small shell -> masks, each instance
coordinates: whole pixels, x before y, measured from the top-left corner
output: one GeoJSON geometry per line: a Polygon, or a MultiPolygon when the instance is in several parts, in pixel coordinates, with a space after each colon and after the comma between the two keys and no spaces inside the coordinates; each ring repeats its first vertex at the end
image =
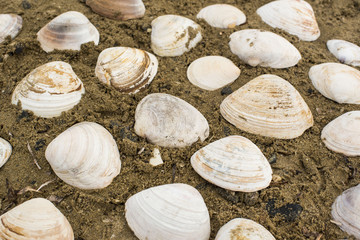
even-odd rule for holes
{"type": "Polygon", "coordinates": [[[197,59],[191,63],[187,70],[187,76],[190,82],[195,85],[203,89],[212,91],[223,87],[235,81],[239,76],[241,71],[232,61],[224,57],[220,56],[208,56],[197,59]]]}
{"type": "Polygon", "coordinates": [[[151,24],[152,25],[151,44],[152,49],[154,53],[160,56],[179,56],[186,52],[190,51],[190,49],[196,46],[196,44],[202,40],[201,31],[201,26],[189,19],[181,16],[173,15],[163,15],[153,20],[151,24]]]}
{"type": "Polygon", "coordinates": [[[269,163],[258,147],[247,138],[239,136],[230,136],[216,141],[204,147],[192,155],[191,160],[192,168],[201,176],[208,181],[218,186],[232,191],[253,192],[266,188],[270,184],[272,177],[272,170],[269,163]]]}
{"type": "Polygon", "coordinates": [[[235,218],[220,228],[216,236],[215,240],[234,240],[239,239],[239,240],[243,239],[256,240],[276,240],[271,233],[261,225],[249,219],[241,218],[235,218]]]}
{"type": "Polygon", "coordinates": [[[225,4],[214,4],[201,9],[197,16],[198,19],[204,19],[210,26],[220,28],[233,28],[246,22],[246,17],[244,13],[242,11],[235,7],[231,5],[225,4]]]}
{"type": "Polygon", "coordinates": [[[0,168],[5,164],[10,157],[12,152],[12,147],[9,142],[2,138],[0,138],[0,168]]]}
{"type": "Polygon", "coordinates": [[[58,16],[52,20],[40,30],[37,34],[37,40],[41,43],[41,47],[44,51],[49,52],[53,51],[54,49],[63,50],[80,50],[82,44],[93,41],[96,46],[99,42],[99,33],[93,24],[82,13],[74,11],[69,11],[58,16]]]}
{"type": "Polygon", "coordinates": [[[0,216],[0,239],[23,240],[30,240],[39,239],[48,240],[52,239],[73,240],[74,236],[71,226],[65,217],[51,202],[43,198],[34,198],[21,204],[0,216]]]}
{"type": "Polygon", "coordinates": [[[314,86],[321,94],[330,99],[339,103],[360,104],[360,72],[356,69],[346,65],[337,63],[324,63],[318,65],[312,66],[309,71],[309,76],[314,86]]]}
{"type": "Polygon", "coordinates": [[[307,41],[313,41],[317,39],[320,35],[320,31],[312,8],[310,4],[305,1],[301,0],[277,0],[264,5],[257,10],[257,14],[261,17],[263,21],[272,27],[277,28],[284,30],[290,34],[298,36],[300,40],[307,41]]]}
{"type": "Polygon", "coordinates": [[[186,184],[168,184],[146,189],[130,197],[125,204],[125,215],[128,225],[140,240],[191,240],[208,240],[210,236],[210,220],[208,210],[202,197],[196,189],[186,184]]]}
{"type": "Polygon", "coordinates": [[[61,61],[55,61],[42,65],[31,72],[21,81],[17,85],[12,95],[12,104],[16,104],[20,101],[23,110],[28,110],[33,111],[36,116],[47,118],[59,116],[63,112],[73,108],[74,106],[78,104],[85,90],[81,81],[76,75],[69,64],[61,61]]]}
{"type": "Polygon", "coordinates": [[[181,99],[168,94],[160,93],[156,93],[148,95],[140,101],[136,109],[135,116],[135,133],[140,136],[146,138],[150,142],[157,145],[167,147],[182,147],[189,146],[200,139],[200,141],[204,141],[209,136],[209,126],[207,121],[204,117],[198,110],[188,103],[181,99]]]}
{"type": "Polygon", "coordinates": [[[115,141],[110,133],[103,127],[97,123],[87,122],[83,122],[74,125],[66,130],[54,139],[48,146],[45,153],[45,157],[50,164],[53,170],[58,177],[68,184],[83,189],[97,189],[104,188],[110,184],[115,177],[119,174],[121,166],[120,155],[115,141]]]}
{"type": "Polygon", "coordinates": [[[111,85],[122,92],[135,93],[150,84],[157,72],[158,66],[158,61],[154,55],[145,51],[139,49],[126,47],[115,47],[111,48],[108,48],[101,52],[98,58],[97,64],[95,69],[95,73],[99,80],[107,85],[111,85]]]}
{"type": "Polygon", "coordinates": [[[86,0],[86,4],[91,7],[93,11],[101,15],[112,19],[119,20],[125,20],[139,18],[143,17],[145,13],[145,7],[142,0],[86,0]]]}
{"type": "Polygon", "coordinates": [[[292,139],[302,135],[304,131],[313,125],[313,119],[311,111],[297,90],[287,81],[275,75],[267,74],[258,77],[252,80],[224,99],[220,107],[220,112],[225,119],[238,128],[244,131],[269,137],[273,137],[283,139],[292,139]]]}
{"type": "Polygon", "coordinates": [[[354,44],[347,41],[333,39],[335,40],[331,40],[327,41],[327,46],[330,52],[342,63],[343,63],[354,66],[360,66],[360,47],[354,44]]]}
{"type": "Polygon", "coordinates": [[[246,29],[234,33],[230,35],[230,41],[229,43],[231,51],[239,57],[244,62],[254,67],[258,65],[263,67],[280,68],[287,68],[296,65],[301,58],[300,52],[288,41],[284,38],[274,33],[256,29],[246,29]]]}
{"type": "Polygon", "coordinates": [[[12,39],[16,37],[21,30],[22,28],[22,23],[23,21],[21,16],[13,14],[0,14],[0,43],[4,41],[8,35],[9,36],[12,38],[12,39]]]}

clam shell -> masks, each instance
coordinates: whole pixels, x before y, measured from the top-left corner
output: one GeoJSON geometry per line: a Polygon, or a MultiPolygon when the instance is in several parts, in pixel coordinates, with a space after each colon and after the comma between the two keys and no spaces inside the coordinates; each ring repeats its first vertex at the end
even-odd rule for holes
{"type": "Polygon", "coordinates": [[[110,133],[103,127],[97,123],[89,122],[81,122],[67,129],[53,140],[46,149],[45,156],[57,176],[68,184],[83,189],[97,189],[104,188],[110,184],[115,177],[119,174],[121,166],[120,155],[115,141],[110,133]]]}
{"type": "Polygon", "coordinates": [[[342,63],[343,63],[354,66],[360,66],[360,47],[350,42],[342,40],[332,39],[334,40],[331,40],[327,41],[327,46],[330,52],[342,63]]]}
{"type": "Polygon", "coordinates": [[[202,148],[192,155],[191,160],[192,168],[201,176],[208,181],[218,186],[232,191],[253,192],[266,188],[270,184],[272,177],[272,170],[268,161],[257,146],[248,139],[241,136],[229,136],[216,141],[202,148]]]}
{"type": "Polygon", "coordinates": [[[179,56],[186,52],[190,51],[190,49],[196,46],[196,44],[202,40],[201,31],[201,26],[189,19],[181,16],[175,15],[165,15],[158,17],[152,21],[151,47],[155,54],[162,56],[179,56]]]}
{"type": "Polygon", "coordinates": [[[73,108],[74,106],[78,104],[85,90],[82,82],[76,75],[69,64],[61,61],[55,61],[43,65],[35,69],[19,82],[12,95],[12,104],[18,104],[20,101],[23,110],[30,110],[37,116],[47,118],[59,116],[63,112],[73,108]]]}
{"type": "Polygon", "coordinates": [[[128,225],[140,240],[184,240],[208,240],[210,236],[210,220],[208,210],[202,197],[196,189],[186,184],[168,184],[146,189],[130,197],[125,204],[125,215],[128,225]]]}
{"type": "Polygon", "coordinates": [[[108,48],[101,52],[98,58],[97,64],[95,69],[95,73],[99,80],[105,84],[113,86],[122,92],[135,93],[150,84],[157,72],[158,66],[158,61],[154,55],[145,51],[139,49],[126,47],[115,47],[111,48],[108,48]]]}
{"type": "Polygon", "coordinates": [[[86,0],[86,4],[91,7],[93,11],[101,15],[112,19],[119,20],[125,20],[139,18],[143,17],[145,13],[145,7],[142,0],[86,0]]]}
{"type": "Polygon", "coordinates": [[[256,29],[248,29],[244,30],[238,31],[230,35],[230,40],[229,44],[231,51],[239,57],[244,62],[254,67],[258,65],[263,67],[280,68],[287,68],[296,65],[301,58],[300,52],[288,41],[284,38],[274,33],[256,29]]]}
{"type": "Polygon", "coordinates": [[[74,11],[70,11],[62,14],[58,16],[52,20],[40,30],[37,34],[37,40],[41,43],[41,47],[44,51],[49,52],[53,51],[54,49],[63,50],[80,50],[82,43],[93,42],[96,46],[99,42],[99,33],[95,26],[90,22],[86,16],[79,12],[74,11]]]}
{"type": "Polygon", "coordinates": [[[13,14],[0,14],[0,43],[4,41],[5,40],[7,36],[9,36],[13,39],[14,38],[18,35],[22,28],[22,23],[23,21],[21,16],[13,14]]]}
{"type": "Polygon", "coordinates": [[[0,168],[5,164],[10,157],[12,152],[12,147],[9,142],[2,138],[0,138],[0,168]]]}
{"type": "Polygon", "coordinates": [[[251,133],[269,137],[273,137],[283,139],[291,139],[302,135],[304,131],[313,125],[313,119],[311,111],[297,90],[287,81],[275,75],[267,74],[258,77],[252,80],[224,99],[220,107],[220,112],[225,119],[238,128],[244,131],[251,133]]]}
{"type": "Polygon", "coordinates": [[[140,136],[146,138],[151,143],[165,147],[182,147],[189,146],[200,139],[200,141],[204,141],[209,136],[209,126],[207,121],[204,117],[198,110],[188,103],[181,99],[168,94],[160,93],[155,93],[148,95],[140,101],[136,109],[135,116],[135,133],[140,136]]]}
{"type": "Polygon", "coordinates": [[[221,227],[216,236],[215,240],[233,240],[237,239],[242,240],[240,239],[259,240],[275,240],[274,236],[266,229],[261,225],[249,219],[241,218],[235,218],[227,223],[221,227]]]}
{"type": "Polygon", "coordinates": [[[356,69],[346,65],[337,63],[325,63],[313,66],[309,69],[309,76],[314,86],[321,94],[330,99],[339,103],[360,104],[360,92],[357,90],[360,89],[360,72],[356,69]]]}
{"type": "Polygon", "coordinates": [[[310,4],[305,1],[301,0],[277,0],[264,5],[257,10],[257,14],[260,16],[263,21],[272,27],[277,28],[284,30],[290,34],[295,35],[301,40],[306,41],[313,41],[317,39],[320,35],[320,31],[312,8],[310,4]]]}
{"type": "Polygon", "coordinates": [[[73,231],[68,221],[62,213],[49,201],[43,198],[34,198],[21,204],[0,216],[0,239],[23,240],[32,240],[36,239],[49,240],[59,239],[66,240],[73,240],[74,238],[73,231]]]}
{"type": "Polygon", "coordinates": [[[241,71],[232,61],[224,57],[220,56],[208,56],[197,59],[191,63],[187,70],[187,77],[192,84],[203,89],[212,91],[223,87],[235,81],[239,76],[241,71]]]}
{"type": "Polygon", "coordinates": [[[246,22],[246,17],[244,13],[242,11],[235,7],[231,5],[225,4],[214,4],[201,9],[197,16],[198,19],[204,19],[210,26],[220,28],[233,28],[246,22]]]}

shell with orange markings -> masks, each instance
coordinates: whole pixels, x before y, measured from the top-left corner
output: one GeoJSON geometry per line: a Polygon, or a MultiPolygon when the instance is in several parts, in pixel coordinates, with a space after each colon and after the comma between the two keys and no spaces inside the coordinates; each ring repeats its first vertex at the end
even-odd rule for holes
{"type": "Polygon", "coordinates": [[[18,35],[22,28],[22,25],[23,21],[21,16],[13,14],[0,14],[0,43],[4,41],[7,36],[9,36],[13,39],[14,38],[18,35]]]}
{"type": "Polygon", "coordinates": [[[9,142],[2,138],[0,138],[0,168],[5,164],[10,157],[12,152],[12,147],[9,142]]]}
{"type": "Polygon", "coordinates": [[[143,17],[145,13],[145,7],[142,0],[86,0],[86,4],[91,7],[93,11],[101,15],[112,19],[119,20],[125,20],[139,18],[143,17]]]}

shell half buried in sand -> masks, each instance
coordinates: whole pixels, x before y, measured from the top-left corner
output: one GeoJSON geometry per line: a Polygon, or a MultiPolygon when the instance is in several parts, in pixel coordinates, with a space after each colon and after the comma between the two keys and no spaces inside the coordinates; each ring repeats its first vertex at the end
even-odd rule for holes
{"type": "Polygon", "coordinates": [[[93,11],[101,15],[112,19],[119,20],[125,20],[139,18],[143,17],[145,13],[145,7],[142,0],[86,0],[86,4],[91,7],[93,11]]]}
{"type": "Polygon", "coordinates": [[[18,35],[22,28],[22,25],[23,21],[21,16],[14,14],[0,14],[0,43],[4,41],[8,35],[9,36],[13,39],[18,35]]]}
{"type": "Polygon", "coordinates": [[[9,142],[2,138],[0,138],[0,168],[5,164],[10,157],[12,152],[12,147],[9,142]]]}

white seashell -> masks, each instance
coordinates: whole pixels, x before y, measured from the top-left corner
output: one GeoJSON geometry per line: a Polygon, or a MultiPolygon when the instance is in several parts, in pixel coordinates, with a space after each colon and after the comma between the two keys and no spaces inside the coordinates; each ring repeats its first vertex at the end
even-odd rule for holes
{"type": "Polygon", "coordinates": [[[297,90],[287,81],[275,75],[267,74],[258,77],[252,80],[224,99],[220,107],[220,112],[225,119],[238,128],[244,131],[264,136],[285,139],[291,139],[302,135],[304,131],[313,125],[313,119],[311,111],[297,90]]]}
{"type": "Polygon", "coordinates": [[[156,93],[148,95],[140,101],[136,109],[135,116],[135,133],[140,136],[145,138],[150,142],[157,145],[165,147],[182,147],[189,146],[200,139],[200,141],[204,141],[209,136],[209,126],[207,121],[204,117],[198,110],[188,103],[181,99],[168,94],[160,93],[156,93]]]}
{"type": "Polygon", "coordinates": [[[112,48],[107,48],[100,53],[95,70],[95,73],[99,80],[107,85],[111,85],[122,92],[136,93],[137,92],[151,83],[157,72],[158,66],[158,61],[154,55],[145,51],[139,49],[126,47],[114,47],[112,48]]]}
{"type": "Polygon", "coordinates": [[[51,202],[43,198],[34,198],[23,203],[12,209],[0,216],[0,239],[23,240],[36,240],[34,239],[51,240],[57,239],[66,240],[74,240],[74,235],[71,226],[65,217],[51,202]]]}
{"type": "Polygon", "coordinates": [[[341,153],[348,156],[360,156],[360,111],[352,111],[344,114],[338,117],[326,125],[322,131],[321,136],[322,141],[325,143],[326,147],[333,151],[341,153]]]}
{"type": "Polygon", "coordinates": [[[263,67],[280,68],[287,68],[296,65],[301,58],[300,52],[286,39],[274,33],[256,29],[247,29],[245,30],[238,31],[230,35],[230,41],[229,43],[231,51],[239,57],[244,62],[254,67],[258,65],[263,67]]]}
{"type": "Polygon", "coordinates": [[[55,61],[43,65],[33,70],[18,83],[12,95],[12,104],[16,104],[20,101],[23,110],[30,110],[37,116],[47,118],[59,116],[63,112],[73,108],[74,106],[78,104],[85,90],[82,81],[78,78],[69,64],[61,61],[55,61]]]}
{"type": "Polygon", "coordinates": [[[239,76],[241,71],[232,61],[224,57],[220,56],[208,56],[197,59],[191,63],[187,70],[187,77],[192,84],[203,89],[212,91],[223,87],[235,81],[239,76]]]}
{"type": "Polygon", "coordinates": [[[340,223],[339,226],[343,231],[347,232],[347,233],[356,237],[356,239],[360,239],[360,185],[355,186],[346,190],[339,196],[336,199],[332,206],[332,210],[331,212],[332,216],[335,221],[340,223]]]}
{"type": "Polygon", "coordinates": [[[163,164],[163,160],[162,160],[160,152],[158,148],[154,148],[153,151],[153,157],[150,158],[149,163],[153,166],[157,166],[163,164]]]}
{"type": "Polygon", "coordinates": [[[208,240],[210,236],[210,220],[208,210],[202,197],[196,189],[186,184],[168,184],[146,189],[130,197],[125,204],[125,215],[128,225],[140,240],[191,240],[208,240]]]}
{"type": "Polygon", "coordinates": [[[112,19],[121,20],[125,20],[139,18],[143,17],[145,13],[145,7],[142,0],[86,0],[86,4],[91,7],[93,11],[101,15],[112,19]]]}
{"type": "Polygon", "coordinates": [[[198,19],[204,19],[210,26],[220,28],[233,28],[246,22],[246,17],[244,13],[242,11],[235,7],[231,5],[225,4],[214,4],[201,9],[197,16],[198,19]]]}
{"type": "Polygon", "coordinates": [[[261,17],[263,21],[272,27],[277,28],[284,30],[290,34],[295,35],[301,40],[306,41],[313,41],[317,39],[320,35],[320,31],[312,8],[310,4],[303,0],[277,0],[264,5],[257,10],[257,14],[261,17]]]}
{"type": "Polygon", "coordinates": [[[68,184],[83,189],[98,189],[107,187],[119,173],[121,166],[120,155],[115,141],[110,133],[103,127],[97,123],[89,122],[81,122],[67,129],[53,140],[48,146],[45,153],[45,157],[50,164],[53,170],[58,177],[68,184]]]}
{"type": "Polygon", "coordinates": [[[14,38],[18,35],[22,28],[22,23],[23,21],[21,16],[13,14],[0,14],[0,43],[4,41],[5,40],[7,36],[9,36],[13,39],[14,38]]]}
{"type": "Polygon", "coordinates": [[[354,44],[347,41],[333,39],[335,40],[331,40],[327,41],[327,46],[330,52],[342,63],[343,63],[354,66],[360,66],[360,47],[354,44]]]}
{"type": "Polygon", "coordinates": [[[0,138],[0,168],[5,164],[10,157],[12,152],[12,147],[9,142],[2,138],[0,138]]]}
{"type": "Polygon", "coordinates": [[[233,191],[250,192],[254,192],[268,187],[272,179],[272,170],[268,161],[257,146],[248,139],[241,136],[229,136],[213,142],[202,148],[192,155],[191,160],[192,168],[202,177],[208,181],[220,187],[233,191]]]}
{"type": "Polygon", "coordinates": [[[235,218],[227,223],[221,227],[216,236],[215,240],[232,240],[240,239],[248,240],[246,239],[253,240],[275,240],[274,236],[266,229],[261,225],[249,219],[241,218],[235,218]]]}
{"type": "Polygon", "coordinates": [[[337,63],[325,63],[313,66],[309,69],[309,76],[314,86],[321,94],[330,99],[339,103],[360,104],[360,92],[357,90],[360,89],[360,72],[356,69],[346,65],[337,63]]]}
{"type": "Polygon", "coordinates": [[[151,24],[152,25],[151,42],[151,47],[155,54],[162,56],[179,56],[186,52],[190,51],[190,49],[196,46],[196,44],[202,40],[201,31],[201,26],[189,19],[181,16],[175,15],[163,15],[153,20],[151,24]]]}
{"type": "Polygon", "coordinates": [[[54,49],[63,50],[80,50],[82,43],[93,42],[97,46],[99,42],[99,33],[95,26],[90,22],[86,16],[79,12],[74,11],[70,11],[62,14],[58,16],[52,20],[40,30],[37,34],[37,40],[41,43],[41,47],[44,51],[49,52],[53,51],[54,49]]]}

